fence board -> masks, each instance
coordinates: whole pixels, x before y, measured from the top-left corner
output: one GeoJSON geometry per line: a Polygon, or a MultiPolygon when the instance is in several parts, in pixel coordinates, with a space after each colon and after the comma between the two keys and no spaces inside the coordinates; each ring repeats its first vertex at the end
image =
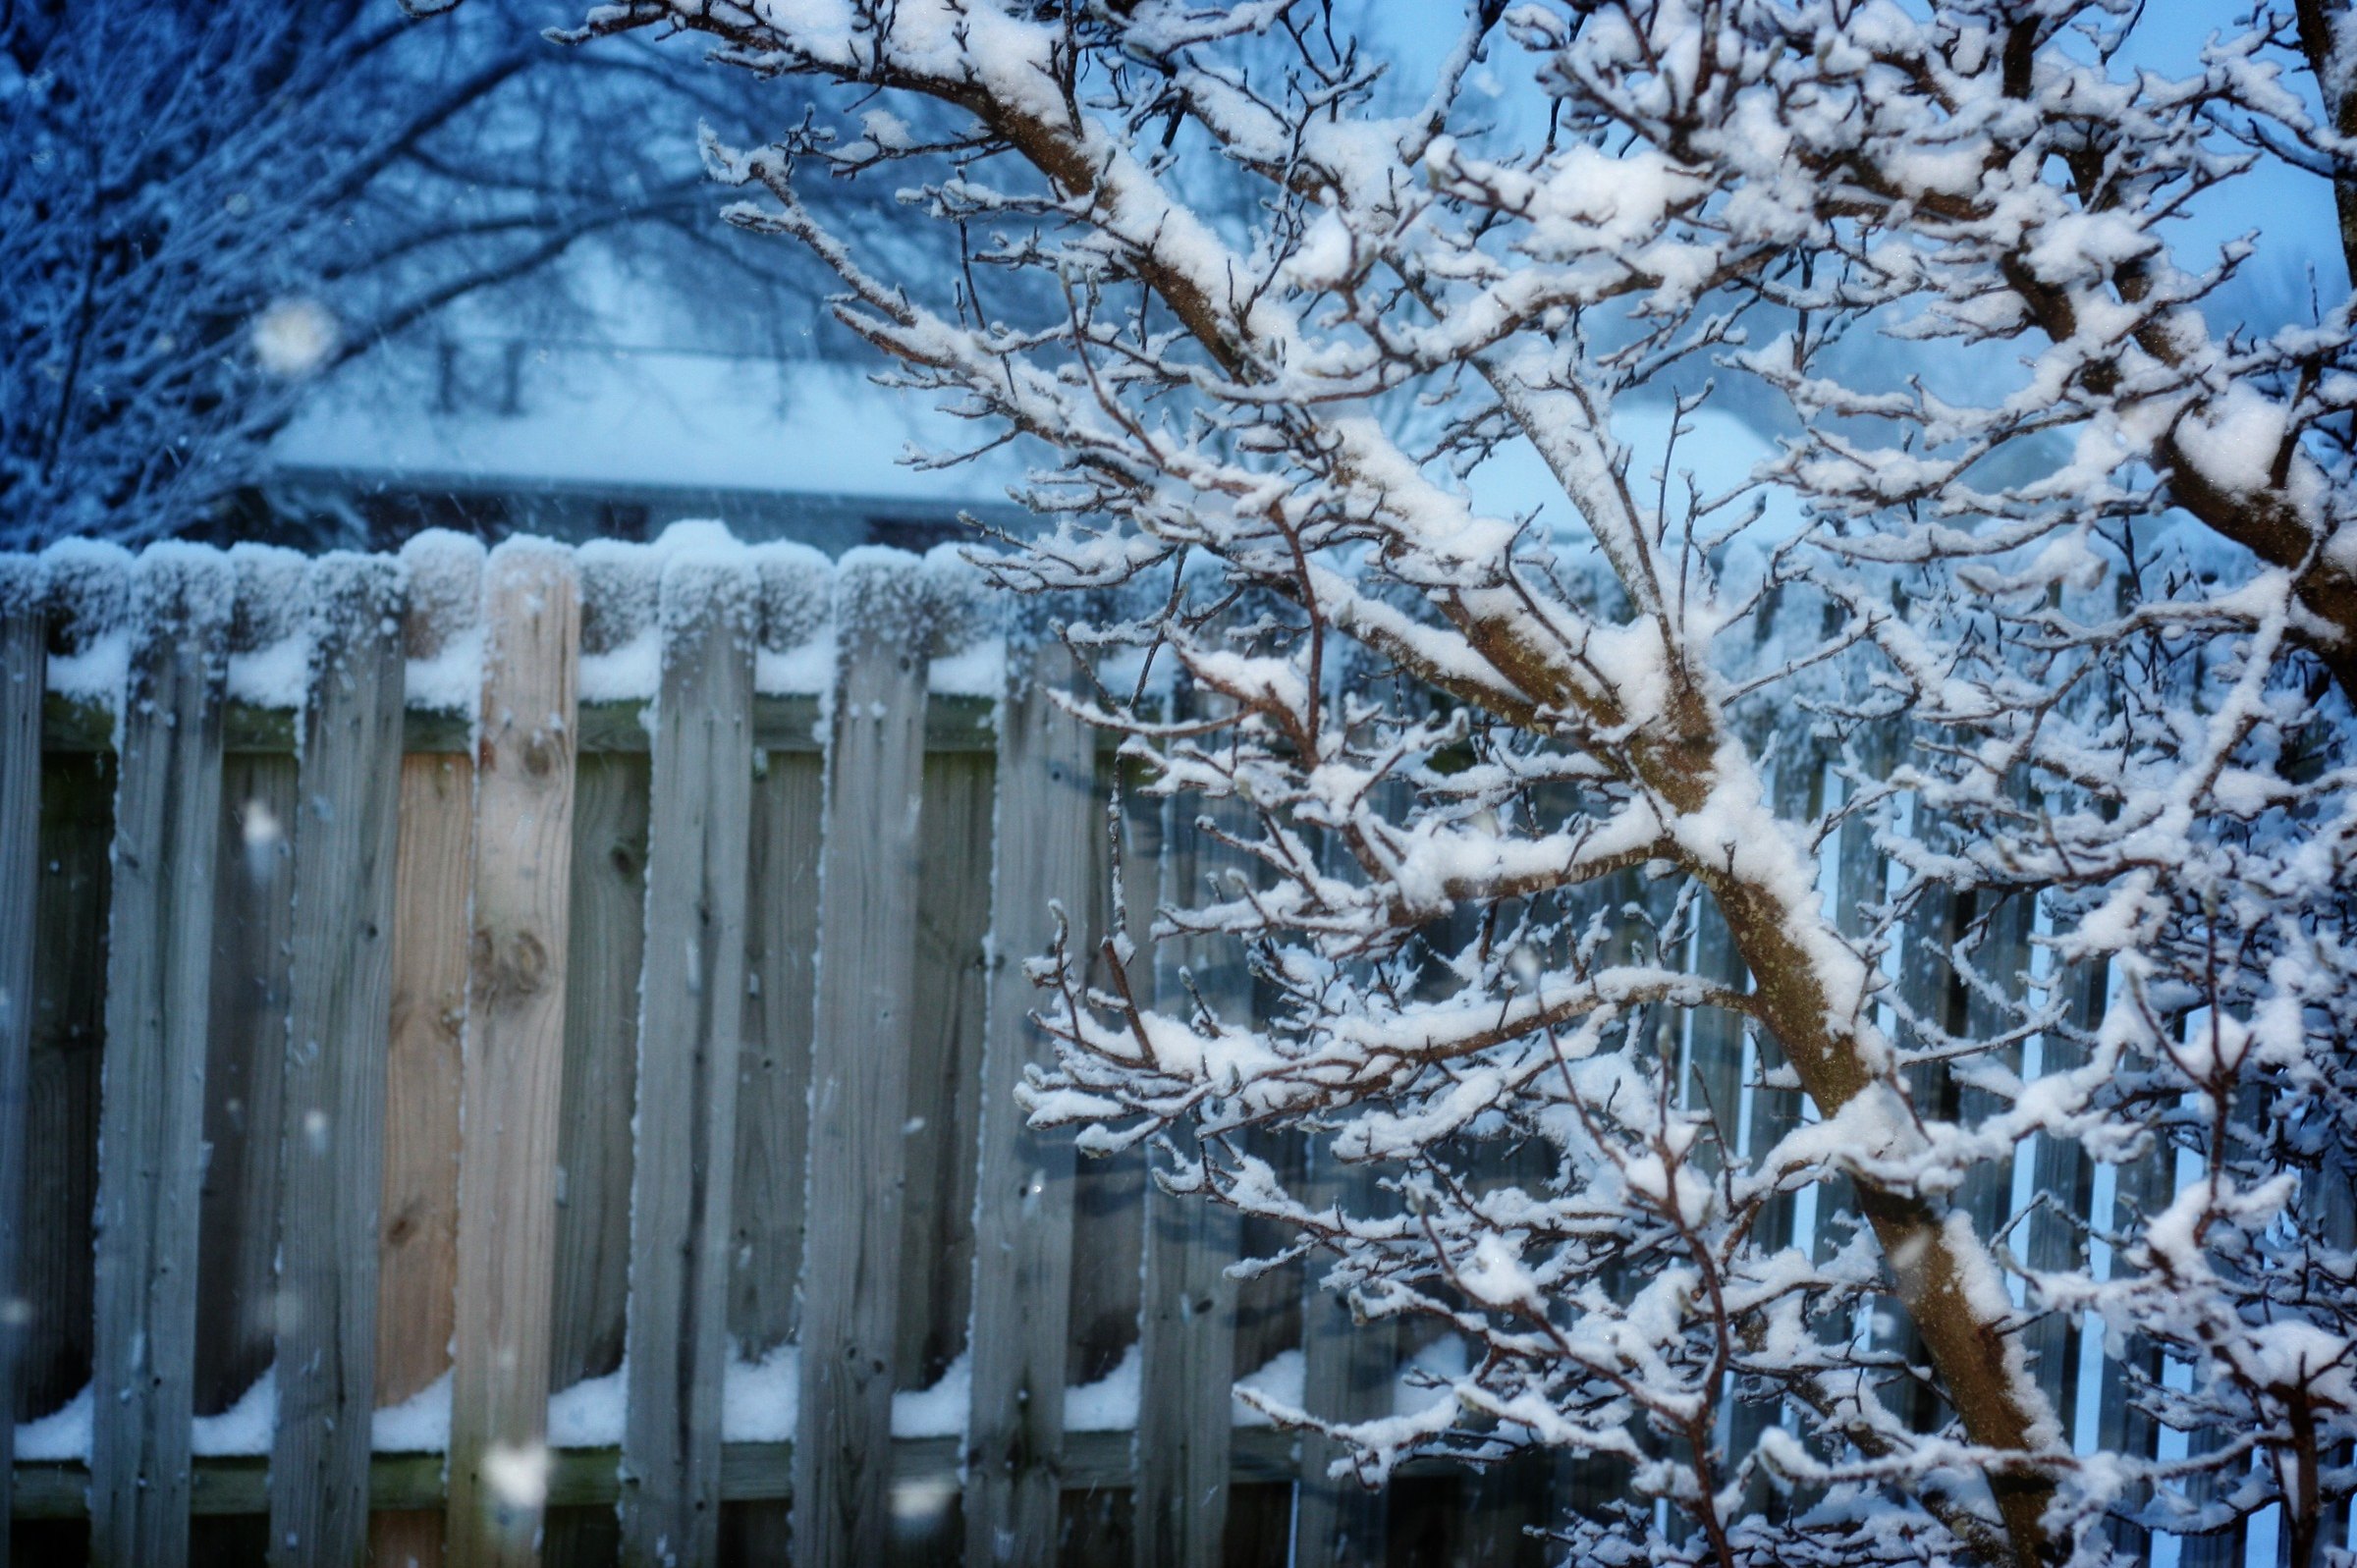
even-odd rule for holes
{"type": "Polygon", "coordinates": [[[94,1285],[96,1389],[91,1462],[92,1558],[95,1563],[177,1568],[187,1551],[206,1006],[211,957],[207,936],[220,793],[221,700],[232,579],[225,561],[210,552],[158,546],[140,558],[133,578],[135,638],[123,714],[109,949],[94,1285]]]}
{"type": "MultiPolygon", "coordinates": [[[[380,1234],[376,1403],[381,1409],[407,1401],[448,1372],[454,1327],[460,1120],[470,892],[473,764],[463,751],[404,756],[401,772],[380,1234]]],[[[405,649],[412,659],[432,660],[477,623],[481,607],[479,551],[444,552],[438,561],[411,561],[405,649]]],[[[380,1568],[441,1568],[442,1511],[435,1507],[376,1511],[370,1518],[370,1556],[380,1568]]],[[[404,748],[412,747],[415,714],[405,715],[404,748]]]]}
{"type": "Polygon", "coordinates": [[[748,900],[748,960],[751,976],[741,1055],[735,1185],[736,1241],[730,1332],[747,1355],[757,1358],[796,1336],[806,1171],[810,1061],[819,924],[818,881],[825,780],[820,760],[813,755],[770,752],[754,784],[748,900]]]}
{"type": "Polygon", "coordinates": [[[34,919],[38,908],[41,759],[39,735],[45,680],[46,618],[38,569],[29,560],[0,561],[0,1568],[10,1563],[7,1523],[11,1512],[19,1344],[26,1337],[16,1305],[25,1208],[29,1052],[33,1015],[34,919]]]}
{"type": "MultiPolygon", "coordinates": [[[[472,829],[472,762],[465,756],[406,756],[401,773],[379,1250],[376,1402],[380,1409],[404,1403],[449,1372],[455,1321],[460,1127],[472,829]]],[[[372,1514],[369,1546],[373,1561],[396,1568],[439,1568],[443,1536],[440,1510],[372,1514]]]]}
{"type": "Polygon", "coordinates": [[[477,770],[470,985],[465,1051],[457,1310],[447,1535],[450,1558],[462,1568],[533,1562],[541,1510],[537,1479],[544,1461],[556,1156],[568,922],[578,621],[571,555],[543,545],[512,542],[492,553],[483,575],[487,649],[477,770]]]}
{"type": "Polygon", "coordinates": [[[609,1375],[623,1365],[630,1281],[630,1190],[633,1166],[631,1122],[640,1024],[640,984],[648,923],[645,900],[648,860],[649,768],[645,755],[613,754],[579,757],[576,773],[565,1014],[550,1374],[552,1390],[609,1375]]]}
{"type": "Polygon", "coordinates": [[[1053,1061],[1051,1044],[1030,1017],[1036,995],[1021,966],[1051,946],[1058,908],[1070,923],[1069,941],[1083,959],[1093,949],[1096,895],[1088,848],[1100,823],[1094,792],[1094,746],[1087,729],[1050,699],[1073,680],[1072,656],[1059,643],[1045,643],[1014,671],[1000,731],[995,831],[998,866],[991,920],[995,952],[989,979],[987,1041],[980,1068],[978,1198],[974,1213],[973,1369],[964,1511],[966,1564],[1044,1563],[1054,1556],[1065,1434],[1063,1404],[1069,1322],[1074,1157],[1069,1133],[1032,1133],[1014,1097],[1028,1065],[1053,1061]]]}
{"type": "MultiPolygon", "coordinates": [[[[1067,1381],[1075,1387],[1103,1379],[1135,1349],[1139,1329],[1146,1161],[1144,1150],[1133,1147],[1119,1154],[1077,1162],[1073,1209],[1073,1256],[1090,1262],[1072,1272],[1067,1381]]],[[[1119,783],[1120,802],[1092,836],[1093,907],[1108,927],[1119,921],[1131,936],[1131,955],[1124,978],[1137,997],[1152,995],[1152,946],[1140,939],[1149,930],[1160,892],[1157,869],[1163,823],[1163,803],[1139,791],[1139,764],[1109,759],[1100,763],[1100,782],[1109,788],[1119,783]],[[1113,864],[1117,851],[1123,867],[1119,906],[1113,901],[1113,864]]],[[[1111,965],[1101,952],[1090,972],[1092,985],[1108,989],[1115,983],[1111,965]]]]}
{"type": "MultiPolygon", "coordinates": [[[[2077,1271],[2086,1269],[2090,1256],[2084,1220],[2092,1209],[2094,1166],[2078,1141],[2040,1134],[2032,1147],[2033,1208],[2026,1220],[2025,1262],[2034,1272],[2077,1271]]],[[[2046,1398],[2074,1436],[2080,1365],[2080,1328],[2068,1313],[2048,1311],[2024,1326],[2022,1336],[2046,1398]]],[[[2087,964],[2060,976],[2067,1026],[2091,1033],[2100,1025],[2107,999],[2106,973],[2101,966],[2087,964]]],[[[2047,1030],[2040,1039],[2042,1076],[2080,1069],[2086,1061],[2085,1046],[2059,1030],[2047,1030]]]]}
{"type": "MultiPolygon", "coordinates": [[[[1309,1264],[1302,1301],[1305,1410],[1326,1419],[1344,1422],[1374,1419],[1391,1414],[1398,1335],[1390,1324],[1356,1324],[1347,1300],[1319,1283],[1327,1263],[1322,1256],[1309,1264]]],[[[1344,1445],[1315,1433],[1302,1434],[1302,1467],[1292,1530],[1293,1563],[1299,1568],[1379,1568],[1386,1560],[1388,1496],[1361,1486],[1353,1476],[1331,1477],[1329,1467],[1348,1454],[1344,1445]]],[[[1381,1200],[1376,1167],[1341,1165],[1323,1140],[1311,1144],[1305,1201],[1319,1209],[1339,1206],[1343,1214],[1369,1216],[1381,1200]]]]}
{"type": "Polygon", "coordinates": [[[732,568],[689,557],[673,561],[662,577],[662,683],[653,752],[646,929],[631,1211],[627,1420],[623,1438],[622,1557],[626,1565],[711,1561],[717,1545],[720,1505],[721,1380],[727,1350],[727,1294],[739,1047],[745,983],[745,846],[749,837],[753,656],[752,595],[734,586],[732,568]]]}
{"type": "Polygon", "coordinates": [[[19,1329],[15,1407],[24,1420],[50,1414],[88,1382],[92,1364],[93,1226],[112,826],[117,772],[113,757],[53,756],[44,757],[41,776],[40,879],[34,943],[32,1034],[27,1064],[26,1185],[21,1213],[20,1288],[32,1311],[19,1329]]]}
{"type": "MultiPolygon", "coordinates": [[[[1220,1561],[1229,1504],[1232,1391],[1234,1375],[1234,1283],[1224,1271],[1238,1256],[1239,1234],[1234,1213],[1198,1196],[1173,1196],[1156,1180],[1146,1191],[1140,1348],[1141,1362],[1135,1535],[1138,1568],[1203,1568],[1220,1561]]],[[[1250,980],[1235,946],[1196,939],[1157,945],[1155,1003],[1166,1011],[1189,1009],[1187,978],[1206,1005],[1225,1018],[1241,1017],[1250,1005],[1250,980]]],[[[1160,863],[1164,903],[1178,905],[1200,903],[1211,879],[1232,868],[1232,856],[1198,826],[1198,800],[1175,796],[1170,802],[1160,863]]],[[[1182,1159],[1199,1157],[1190,1129],[1174,1126],[1170,1136],[1182,1159]]]]}
{"type": "Polygon", "coordinates": [[[984,950],[991,934],[993,762],[987,754],[927,754],[923,766],[922,836],[912,983],[903,1242],[904,1271],[896,1344],[896,1383],[902,1390],[928,1387],[964,1349],[972,1304],[979,1077],[986,1005],[984,950]]]}
{"type": "Polygon", "coordinates": [[[821,924],[827,934],[819,968],[815,1022],[797,1439],[795,1448],[794,1556],[801,1568],[861,1568],[884,1560],[890,1538],[890,1421],[900,1282],[905,1097],[915,913],[926,667],[917,564],[871,557],[847,559],[838,580],[839,669],[829,771],[821,924]]]}
{"type": "Polygon", "coordinates": [[[207,1153],[200,1205],[193,1409],[202,1416],[229,1409],[269,1368],[272,1352],[279,1182],[278,1138],[287,1050],[288,946],[293,931],[292,861],[288,834],[298,806],[297,767],[292,755],[238,754],[224,758],[213,881],[204,1132],[207,1153]]]}
{"type": "Polygon", "coordinates": [[[293,824],[296,928],[293,935],[281,1167],[277,1408],[271,1462],[269,1553],[274,1564],[359,1565],[366,1553],[371,1415],[375,1386],[377,1233],[382,1187],[382,1155],[404,686],[399,579],[389,561],[329,556],[311,569],[313,642],[301,758],[301,802],[293,824]]]}

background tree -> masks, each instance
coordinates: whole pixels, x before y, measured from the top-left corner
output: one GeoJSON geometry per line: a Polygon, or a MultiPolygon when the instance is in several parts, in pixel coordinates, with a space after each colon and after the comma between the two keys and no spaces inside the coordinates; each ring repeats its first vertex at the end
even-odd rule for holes
{"type": "Polygon", "coordinates": [[[710,151],[743,228],[793,237],[842,280],[841,319],[896,360],[895,380],[1051,450],[1027,497],[1050,522],[994,566],[1014,588],[1110,595],[1068,627],[1102,688],[1090,707],[1164,793],[1249,866],[1161,913],[1151,939],[1240,943],[1262,990],[1252,1016],[1085,989],[1069,946],[1047,972],[1064,1065],[1031,1103],[1099,1151],[1191,1120],[1203,1154],[1165,1158],[1166,1183],[1292,1226],[1365,1317],[1438,1319],[1477,1354],[1422,1415],[1337,1429],[1375,1479],[1405,1453],[1542,1445],[1623,1465],[1617,1503],[1562,1525],[1576,1560],[1741,1563],[2140,1560],[2162,1535],[2203,1551],[2264,1517],[2297,1564],[2336,1551],[2352,1479],[2357,995],[2350,944],[2357,551],[2350,475],[2350,305],[2337,278],[2303,320],[2253,318],[2234,290],[2254,243],[2185,242],[2175,222],[2284,167],[2349,180],[2336,14],[2266,10],[2157,64],[2129,0],[1599,0],[1475,5],[1435,47],[1388,55],[1309,0],[724,6],[630,0],[594,12],[576,36],[691,32],[726,66],[838,88],[766,147],[710,151]],[[817,175],[892,179],[965,246],[960,270],[897,269],[812,206],[817,175]],[[1792,439],[1721,493],[1684,472],[1698,420],[1727,395],[1785,407],[1792,439]],[[1290,1125],[1381,1174],[1381,1202],[1342,1208],[1297,1197],[1240,1134],[1290,1125]],[[2118,1417],[2071,1433],[2075,1356],[2096,1357],[2118,1417]],[[1516,464],[1555,486],[1527,512],[1475,500],[1516,464]],[[1053,284],[1051,315],[1001,305],[998,279],[1053,284]],[[2136,1418],[2187,1437],[2090,1452],[2136,1418]]]}
{"type": "MultiPolygon", "coordinates": [[[[693,146],[696,118],[737,125],[754,83],[679,73],[634,39],[584,52],[554,49],[527,24],[559,17],[524,0],[496,0],[440,26],[421,26],[387,0],[183,5],[135,0],[24,0],[0,9],[0,268],[11,282],[0,311],[0,544],[17,549],[75,532],[139,540],[199,525],[261,471],[265,445],[325,375],[388,343],[427,333],[459,300],[493,296],[503,319],[551,335],[580,332],[600,294],[670,297],[693,292],[737,301],[789,352],[819,298],[810,264],[774,246],[752,245],[715,222],[693,146]],[[579,135],[582,124],[653,127],[645,135],[579,135]]],[[[839,206],[837,217],[867,233],[875,224],[839,206]]]]}

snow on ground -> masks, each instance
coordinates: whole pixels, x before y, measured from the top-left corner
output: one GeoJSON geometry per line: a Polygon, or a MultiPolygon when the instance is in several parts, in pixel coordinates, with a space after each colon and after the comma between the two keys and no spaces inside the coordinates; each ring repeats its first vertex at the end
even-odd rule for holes
{"type": "MultiPolygon", "coordinates": [[[[798,1347],[788,1343],[756,1361],[735,1360],[726,1369],[723,1395],[723,1438],[730,1442],[772,1442],[792,1439],[798,1411],[798,1347]]],[[[627,1408],[627,1367],[559,1391],[550,1398],[547,1438],[554,1449],[619,1446],[627,1408]]],[[[229,1410],[192,1423],[192,1451],[201,1457],[268,1454],[276,1414],[275,1377],[267,1370],[229,1410]]],[[[374,1412],[371,1446],[378,1453],[434,1453],[448,1448],[452,1382],[448,1373],[406,1401],[374,1412]]],[[[899,1439],[961,1435],[971,1395],[971,1360],[962,1354],[928,1388],[896,1392],[891,1427],[899,1439]]],[[[1143,1361],[1134,1343],[1104,1379],[1066,1390],[1067,1432],[1127,1432],[1137,1425],[1143,1361]]],[[[92,1392],[87,1384],[61,1409],[17,1429],[17,1458],[28,1462],[87,1462],[92,1432],[92,1392]]],[[[1464,1347],[1452,1339],[1420,1352],[1400,1367],[1397,1400],[1405,1408],[1430,1403],[1432,1389],[1409,1381],[1413,1373],[1449,1378],[1463,1373],[1464,1347]]],[[[1297,1409],[1304,1391],[1305,1360],[1301,1350],[1283,1351],[1236,1382],[1297,1409]]],[[[1239,1428],[1268,1427],[1270,1419],[1239,1401],[1233,1403],[1233,1423],[1239,1428]]]]}

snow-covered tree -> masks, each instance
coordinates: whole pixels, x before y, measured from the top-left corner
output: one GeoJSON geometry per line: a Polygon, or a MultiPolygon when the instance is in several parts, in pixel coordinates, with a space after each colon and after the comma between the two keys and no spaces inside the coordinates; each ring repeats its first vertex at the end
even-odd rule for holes
{"type": "Polygon", "coordinates": [[[2329,254],[2297,313],[2257,309],[2250,238],[2203,244],[2188,216],[2258,228],[2244,189],[2346,203],[2357,162],[2336,9],[2264,10],[2161,60],[2132,0],[1481,0],[1414,47],[1388,48],[1315,0],[621,0],[588,14],[579,35],[692,32],[723,66],[843,89],[765,147],[710,149],[742,227],[796,239],[842,279],[841,318],[894,360],[892,379],[1049,451],[1027,497],[1049,521],[995,559],[1006,583],[1079,596],[1068,629],[1141,778],[1247,867],[1178,894],[1142,940],[1240,945],[1259,987],[1251,1011],[1088,987],[1078,941],[1041,970],[1062,1068],[1032,1086],[1033,1112],[1102,1150],[1191,1122],[1163,1167],[1169,1185],[1290,1225],[1364,1318],[1434,1320],[1474,1346],[1469,1370],[1420,1416],[1336,1428],[1373,1480],[1404,1454],[1544,1446],[1614,1468],[1618,1502],[1560,1526],[1573,1561],[1723,1564],[2125,1561],[2171,1535],[2197,1549],[2263,1520],[2300,1565],[2339,1552],[2357,1426],[2357,491],[2351,490],[2351,300],[2329,254]],[[828,223],[810,193],[834,177],[899,183],[912,214],[962,236],[963,268],[902,270],[828,223]],[[1304,1197],[1242,1134],[1287,1125],[1379,1176],[1372,1202],[1304,1197]],[[1727,405],[1782,439],[1727,486],[1707,485],[1727,405]],[[1052,311],[1006,306],[1024,282],[1053,286],[1052,311]]]}

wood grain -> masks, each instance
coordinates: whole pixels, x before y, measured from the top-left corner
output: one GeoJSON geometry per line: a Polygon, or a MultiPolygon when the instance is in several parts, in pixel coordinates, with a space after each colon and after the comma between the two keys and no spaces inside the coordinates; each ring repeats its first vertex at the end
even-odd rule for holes
{"type": "Polygon", "coordinates": [[[1063,1397],[1069,1325],[1074,1154],[1069,1132],[1034,1133],[1014,1096],[1028,1067],[1053,1063],[1053,1045],[1031,1016],[1039,997],[1021,966],[1050,949],[1065,922],[1070,948],[1084,960],[1094,950],[1096,892],[1090,843],[1101,823],[1095,789],[1093,737],[1082,723],[1055,705],[1050,693],[1069,688],[1074,676],[1069,650],[1052,641],[1013,667],[996,759],[996,882],[991,922],[996,959],[989,973],[986,1043],[980,1066],[978,1198],[974,1212],[973,1362],[964,1499],[965,1560],[969,1565],[1045,1563],[1055,1555],[1064,1445],[1063,1397]]]}
{"type": "Polygon", "coordinates": [[[562,1107],[550,1379],[552,1391],[612,1373],[623,1363],[630,1279],[630,1206],[632,1175],[631,1121],[639,1037],[640,978],[646,934],[649,784],[646,756],[609,753],[576,761],[562,1107]]]}
{"type": "MultiPolygon", "coordinates": [[[[379,1223],[377,1406],[402,1404],[449,1372],[455,1321],[460,1130],[473,810],[473,762],[466,756],[420,754],[402,759],[383,1162],[379,1223]]],[[[371,1514],[370,1558],[392,1568],[439,1568],[442,1549],[442,1513],[438,1509],[371,1514]]]]}
{"type": "MultiPolygon", "coordinates": [[[[471,884],[474,777],[472,756],[464,752],[406,755],[401,770],[380,1229],[376,1403],[381,1408],[406,1402],[450,1371],[455,1318],[460,1134],[471,884]]],[[[421,578],[414,571],[404,621],[405,650],[411,658],[432,659],[477,622],[481,609],[480,561],[454,555],[421,578]]],[[[439,1568],[442,1514],[436,1509],[371,1517],[371,1554],[380,1563],[439,1568]]]]}
{"type": "Polygon", "coordinates": [[[123,720],[110,929],[94,1289],[96,1400],[90,1480],[93,1563],[180,1568],[188,1549],[193,1347],[213,865],[221,787],[221,696],[233,580],[224,559],[189,548],[157,546],[140,558],[133,579],[135,635],[123,720]]]}
{"type": "Polygon", "coordinates": [[[685,557],[668,565],[662,582],[662,681],[653,750],[648,877],[632,1186],[626,1422],[622,1445],[621,1560],[628,1566],[710,1562],[717,1548],[721,1496],[722,1378],[725,1362],[738,1061],[745,988],[746,849],[750,835],[754,601],[730,566],[685,557]]]}
{"type": "Polygon", "coordinates": [[[748,987],[740,1056],[730,1330],[743,1353],[756,1359],[796,1336],[802,1249],[811,1052],[819,931],[819,866],[825,780],[820,757],[769,751],[754,783],[748,893],[748,987]]]}
{"type": "Polygon", "coordinates": [[[911,997],[911,1036],[904,1144],[906,1174],[902,1252],[905,1259],[895,1362],[897,1387],[909,1390],[931,1386],[964,1350],[972,1303],[978,1084],[985,1012],[984,952],[991,934],[993,759],[985,754],[926,754],[923,770],[922,838],[911,997]]]}
{"type": "Polygon", "coordinates": [[[484,572],[485,680],[478,746],[469,1000],[465,1047],[455,1364],[447,1532],[449,1558],[462,1568],[534,1563],[543,1497],[557,1148],[569,907],[578,618],[571,553],[541,544],[512,541],[491,554],[484,572]]]}
{"type": "Polygon", "coordinates": [[[112,827],[117,773],[113,756],[48,755],[42,762],[39,899],[34,942],[33,1014],[27,1077],[26,1188],[22,1216],[19,1287],[32,1311],[20,1328],[15,1403],[22,1420],[54,1412],[89,1381],[92,1364],[94,1223],[112,827]]]}
{"type": "Polygon", "coordinates": [[[401,584],[394,562],[345,556],[315,562],[309,575],[312,644],[298,808],[293,825],[295,907],[280,1162],[282,1200],[276,1321],[277,1413],[271,1455],[269,1554],[275,1568],[358,1566],[366,1557],[371,1413],[374,1407],[378,1254],[405,668],[400,635],[401,584]]]}
{"type": "Polygon", "coordinates": [[[274,1336],[273,1303],[280,1183],[278,1139],[287,1050],[289,947],[294,926],[291,837],[298,801],[297,768],[293,755],[239,754],[224,757],[213,885],[212,947],[204,1121],[205,1172],[201,1197],[193,1407],[198,1415],[215,1415],[233,1406],[270,1366],[274,1336]]]}
{"type": "Polygon", "coordinates": [[[926,663],[918,563],[873,559],[841,568],[838,585],[840,666],[830,753],[822,900],[823,933],[814,1026],[807,1230],[803,1268],[798,1438],[795,1450],[794,1557],[799,1568],[862,1568],[884,1561],[890,1542],[890,1423],[900,1284],[905,1104],[917,878],[926,663]]]}
{"type": "Polygon", "coordinates": [[[39,884],[41,756],[39,738],[46,665],[46,617],[36,566],[25,558],[0,560],[0,1568],[11,1562],[7,1524],[11,1514],[19,1348],[25,1336],[17,1309],[25,1199],[30,1041],[33,1019],[33,966],[39,884]]]}

